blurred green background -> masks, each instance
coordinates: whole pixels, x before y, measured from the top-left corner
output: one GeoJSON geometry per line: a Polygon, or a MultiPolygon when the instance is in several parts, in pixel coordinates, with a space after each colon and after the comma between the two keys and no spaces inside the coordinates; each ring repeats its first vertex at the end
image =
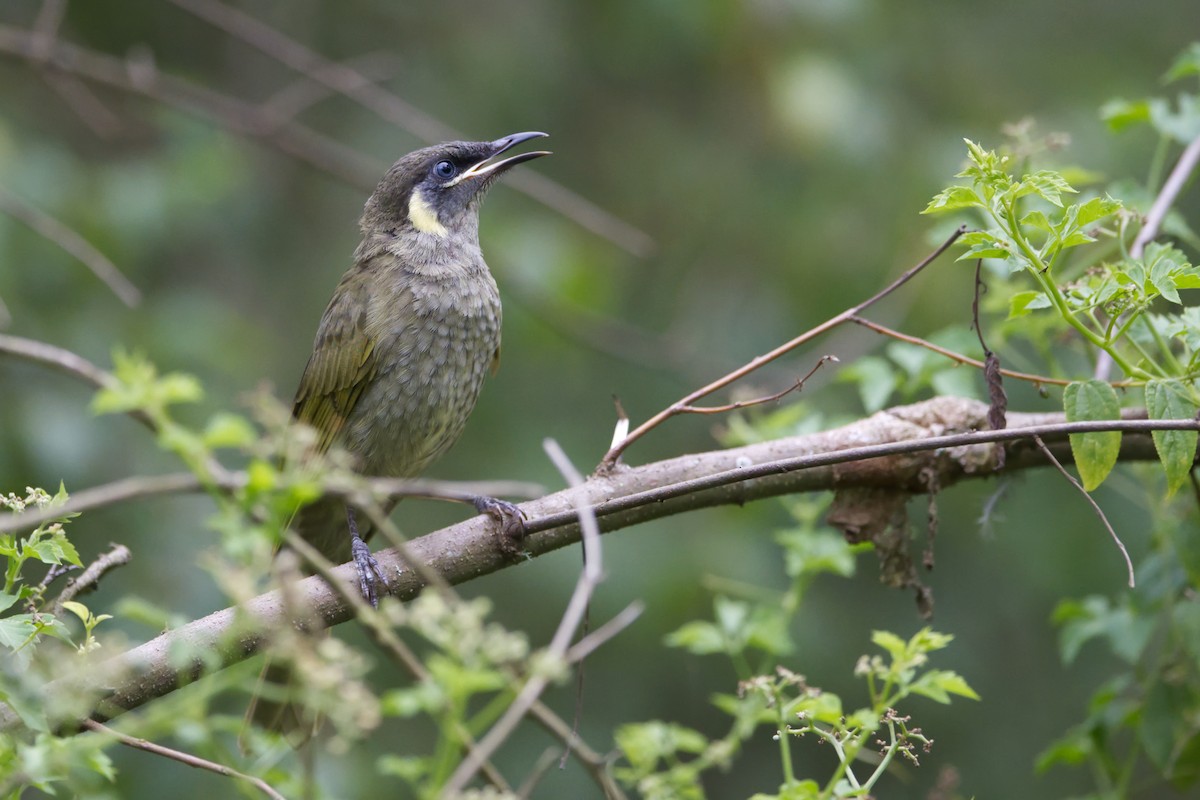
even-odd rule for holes
{"type": "MultiPolygon", "coordinates": [[[[917,214],[960,166],[965,136],[995,147],[1002,125],[1032,114],[1041,130],[1071,133],[1069,160],[1108,171],[1108,178],[1143,178],[1156,142],[1148,132],[1111,136],[1097,118],[1104,100],[1153,94],[1172,57],[1196,35],[1195,0],[1165,0],[1134,9],[1119,0],[1008,3],[857,0],[652,0],[648,2],[259,0],[236,6],[331,59],[355,63],[414,107],[474,139],[544,129],[554,156],[527,167],[593,202],[654,240],[652,252],[634,254],[508,185],[497,186],[483,211],[481,241],[505,299],[504,366],[485,391],[463,439],[430,474],[453,479],[512,478],[561,485],[540,444],[554,436],[584,471],[597,462],[611,438],[616,393],[636,423],[681,395],[870,294],[931,248],[933,222],[917,214]]],[[[89,100],[7,51],[0,60],[0,186],[68,224],[108,255],[145,294],[130,310],[78,262],[16,221],[0,216],[0,296],[9,314],[5,332],[45,340],[108,366],[114,345],[144,350],[161,368],[199,375],[209,395],[190,415],[198,421],[265,383],[289,401],[322,310],[358,239],[356,220],[369,191],[206,118],[91,83],[89,100]]],[[[936,749],[879,796],[925,798],[943,766],[956,768],[967,797],[1060,796],[1086,791],[1087,775],[1061,770],[1035,777],[1033,757],[1077,719],[1107,666],[1098,647],[1069,669],[1060,665],[1049,614],[1060,597],[1116,591],[1125,568],[1089,509],[1055,481],[1015,480],[985,536],[977,521],[994,483],[960,487],[942,496],[934,625],[958,637],[939,665],[963,673],[984,702],[912,703],[936,749]]],[[[706,575],[783,587],[783,568],[769,534],[788,520],[775,501],[684,516],[605,537],[607,575],[591,617],[601,621],[638,597],[648,605],[640,621],[588,661],[581,733],[603,751],[620,721],[672,718],[715,735],[727,724],[706,699],[733,686],[729,667],[659,647],[663,635],[709,609],[706,575]]],[[[64,484],[70,489],[177,468],[130,419],[90,416],[88,391],[71,379],[7,361],[0,363],[0,491],[64,484]]],[[[70,2],[61,39],[257,104],[297,82],[297,73],[169,1],[70,2]]],[[[205,498],[170,498],[91,513],[73,527],[86,559],[114,540],[129,544],[136,557],[89,602],[95,611],[131,592],[189,619],[220,607],[222,598],[196,560],[216,545],[205,498]]],[[[816,685],[856,697],[851,668],[876,627],[909,635],[921,625],[910,597],[878,586],[874,558],[863,559],[856,579],[819,581],[801,614],[792,666],[816,685]]],[[[463,591],[494,597],[497,617],[546,643],[575,582],[580,555],[573,548],[472,583],[463,591]]],[[[424,141],[345,98],[318,95],[297,119],[383,167],[424,141]]],[[[948,258],[877,310],[874,318],[921,336],[966,319],[971,280],[948,258]]],[[[120,773],[113,797],[160,797],[166,780],[177,799],[231,795],[226,780],[141,754],[115,751],[120,773]]],[[[881,344],[863,333],[837,334],[751,378],[748,391],[779,390],[826,352],[848,362],[881,344]]],[[[766,737],[731,772],[708,783],[711,798],[740,798],[778,786],[777,749],[766,737]]],[[[672,421],[629,451],[632,464],[715,446],[713,417],[672,421]]],[[[1136,557],[1146,537],[1141,511],[1116,479],[1097,495],[1136,557]]],[[[829,371],[805,390],[804,401],[832,420],[860,415],[858,396],[829,371]]],[[[374,794],[359,782],[375,753],[366,746],[320,766],[343,797],[374,794]]],[[[498,762],[519,780],[551,741],[531,726],[505,747],[498,762]]],[[[461,509],[405,502],[396,517],[411,536],[461,518],[461,509]]],[[[548,775],[535,797],[592,797],[595,791],[574,766],[548,775]]],[[[374,737],[380,751],[423,750],[425,731],[392,723],[374,737]]],[[[37,0],[4,0],[0,24],[28,31],[43,5],[37,0]]],[[[806,741],[793,748],[800,772],[829,773],[830,754],[806,741]]],[[[1053,410],[1059,400],[1021,396],[1020,410],[1053,410]]],[[[547,700],[570,718],[573,690],[560,689],[547,700]]]]}

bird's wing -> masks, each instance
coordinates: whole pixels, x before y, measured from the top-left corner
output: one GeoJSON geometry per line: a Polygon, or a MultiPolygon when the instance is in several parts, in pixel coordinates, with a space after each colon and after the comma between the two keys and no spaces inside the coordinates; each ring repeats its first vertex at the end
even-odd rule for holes
{"type": "Polygon", "coordinates": [[[337,438],[364,389],[376,372],[375,339],[366,331],[367,309],[371,299],[363,282],[353,272],[344,277],[323,316],[315,339],[314,350],[307,364],[294,402],[293,415],[295,419],[312,427],[318,432],[317,452],[325,452],[337,438]]]}

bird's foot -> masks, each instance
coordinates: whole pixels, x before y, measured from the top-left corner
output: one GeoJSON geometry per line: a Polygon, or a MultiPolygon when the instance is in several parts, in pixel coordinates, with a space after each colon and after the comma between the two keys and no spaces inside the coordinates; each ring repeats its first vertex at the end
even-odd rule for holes
{"type": "Polygon", "coordinates": [[[484,496],[476,496],[472,501],[475,508],[481,514],[486,514],[496,519],[498,524],[497,546],[508,559],[516,560],[521,554],[520,543],[526,535],[525,524],[526,515],[516,504],[496,498],[484,496]]]}
{"type": "Polygon", "coordinates": [[[371,553],[370,549],[359,534],[353,512],[347,507],[347,517],[351,536],[350,547],[352,559],[356,566],[360,582],[360,588],[363,596],[373,608],[378,608],[378,598],[381,591],[386,592],[388,583],[380,565],[371,553]]]}

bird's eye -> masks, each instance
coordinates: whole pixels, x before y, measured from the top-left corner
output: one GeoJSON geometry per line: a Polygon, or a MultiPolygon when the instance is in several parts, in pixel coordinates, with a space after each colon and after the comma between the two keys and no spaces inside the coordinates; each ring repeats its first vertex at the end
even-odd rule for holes
{"type": "Polygon", "coordinates": [[[442,179],[448,179],[454,177],[458,171],[457,167],[450,161],[446,160],[442,160],[435,164],[432,171],[434,175],[442,179]]]}

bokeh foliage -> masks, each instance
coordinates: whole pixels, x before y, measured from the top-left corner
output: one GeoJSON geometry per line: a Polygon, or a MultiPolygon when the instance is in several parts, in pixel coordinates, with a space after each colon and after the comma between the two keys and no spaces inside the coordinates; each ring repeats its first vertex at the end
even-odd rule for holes
{"type": "MultiPolygon", "coordinates": [[[[1145,125],[1111,135],[1097,117],[1112,97],[1142,98],[1191,37],[1192,2],[1166,0],[1138,13],[1117,1],[1037,3],[811,1],[554,3],[261,1],[239,6],[335,60],[369,57],[383,82],[413,105],[476,138],[547,129],[556,155],[536,168],[652,236],[655,252],[636,257],[509,188],[497,187],[485,210],[481,238],[505,299],[505,362],[488,387],[461,443],[434,470],[439,477],[559,480],[539,449],[544,436],[558,438],[582,467],[595,462],[610,440],[613,392],[636,419],[871,292],[929,248],[931,222],[917,214],[962,162],[962,138],[996,142],[1001,126],[1032,114],[1040,130],[1070,132],[1069,161],[1104,170],[1106,180],[1143,181],[1159,140],[1145,125]]],[[[366,191],[206,121],[143,99],[97,90],[117,128],[86,119],[25,61],[0,59],[0,185],[74,227],[116,263],[145,294],[140,307],[126,309],[73,259],[13,220],[0,218],[0,291],[12,333],[44,339],[109,365],[114,345],[136,348],[165,370],[196,374],[208,393],[193,424],[266,382],[286,400],[303,365],[318,316],[356,241],[355,221],[366,191]]],[[[1060,600],[1116,594],[1125,575],[1089,510],[1054,481],[1012,481],[980,536],[979,512],[995,486],[964,487],[943,498],[937,569],[938,629],[956,638],[939,663],[968,677],[985,702],[934,709],[922,722],[938,740],[937,760],[959,770],[965,791],[1003,796],[1081,794],[1091,786],[1083,773],[1055,768],[1035,778],[1034,760],[1073,723],[1129,643],[1089,644],[1078,626],[1122,612],[1118,601],[1060,600]],[[1051,613],[1075,627],[1069,667],[1060,661],[1051,613]]],[[[602,747],[620,722],[657,717],[704,729],[723,724],[703,699],[732,676],[725,667],[660,648],[664,635],[707,612],[712,600],[701,584],[732,580],[785,588],[790,580],[770,532],[794,521],[775,503],[696,514],[606,538],[610,579],[595,602],[600,618],[640,596],[649,608],[637,625],[589,661],[582,732],[602,747]]],[[[60,376],[8,363],[0,367],[0,488],[85,486],[174,467],[134,422],[88,415],[89,393],[60,376]]],[[[63,37],[110,54],[152,59],[159,69],[246,99],[261,102],[296,79],[291,71],[169,3],[129,0],[119,5],[76,1],[67,9],[63,37]]],[[[131,546],[135,560],[88,602],[94,610],[133,592],[164,613],[192,618],[215,608],[222,598],[198,563],[216,544],[207,499],[159,500],[89,515],[71,527],[85,561],[117,538],[131,546]]],[[[911,604],[861,570],[855,580],[815,579],[790,633],[807,673],[833,692],[853,693],[852,666],[873,628],[913,634],[922,626],[911,604]]],[[[578,569],[576,553],[561,553],[478,582],[466,591],[494,598],[496,616],[543,641],[553,629],[578,569]]],[[[890,325],[927,336],[964,321],[971,289],[967,268],[947,262],[889,303],[890,325]]],[[[384,164],[423,142],[342,98],[328,96],[300,114],[303,121],[384,164]]],[[[228,792],[224,780],[141,755],[116,751],[118,797],[156,796],[164,780],[183,798],[228,792]]],[[[1097,493],[1139,563],[1157,535],[1126,467],[1097,493]]],[[[649,437],[628,455],[637,461],[713,447],[712,421],[683,419],[649,437]]],[[[747,748],[749,770],[710,779],[714,798],[774,790],[776,745],[766,740],[747,748]],[[748,786],[756,765],[771,776],[748,786]]],[[[857,390],[825,379],[804,390],[810,417],[843,420],[862,413],[857,390]]],[[[361,796],[366,751],[322,766],[341,793],[361,796]]],[[[397,520],[413,534],[457,518],[458,511],[405,502],[397,520]]],[[[863,332],[818,342],[810,356],[835,351],[845,364],[882,346],[863,332]]],[[[809,364],[798,355],[751,379],[757,390],[779,390],[809,364]]],[[[418,748],[428,732],[393,722],[380,735],[391,749],[418,748]]],[[[28,27],[42,5],[34,0],[7,0],[0,24],[28,27]]],[[[532,731],[504,751],[514,764],[533,763],[546,741],[532,731]]],[[[575,770],[546,779],[546,797],[592,791],[575,770]]],[[[928,768],[887,795],[923,797],[938,776],[928,768]]],[[[1059,402],[1016,388],[1012,407],[1052,411],[1059,402]]],[[[799,748],[800,769],[830,769],[817,748],[799,748]]],[[[115,622],[134,640],[155,633],[127,619],[115,622]]],[[[561,689],[547,698],[567,714],[572,692],[561,689]]],[[[1194,192],[1179,204],[1182,217],[1196,219],[1194,192]]]]}

